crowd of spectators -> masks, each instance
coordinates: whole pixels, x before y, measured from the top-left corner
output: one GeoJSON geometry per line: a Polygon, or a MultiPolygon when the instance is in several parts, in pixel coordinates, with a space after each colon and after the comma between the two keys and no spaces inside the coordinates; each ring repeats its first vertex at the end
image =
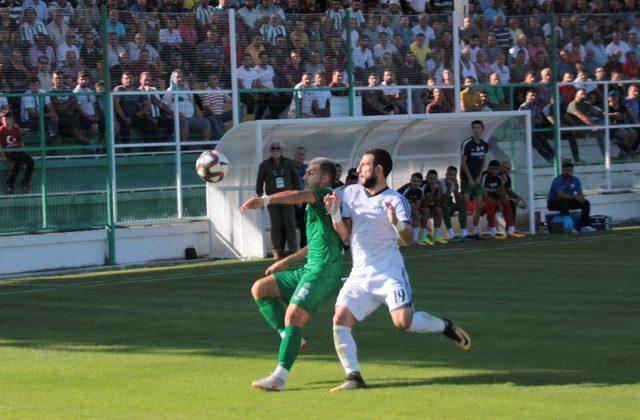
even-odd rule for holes
{"type": "MultiPolygon", "coordinates": [[[[129,141],[134,129],[162,134],[171,129],[175,109],[180,113],[180,138],[215,138],[221,135],[229,118],[230,95],[221,92],[202,95],[154,93],[161,90],[229,89],[231,85],[231,43],[227,12],[232,8],[237,11],[235,38],[239,89],[297,88],[295,92],[249,92],[241,94],[243,113],[262,118],[331,117],[331,96],[345,96],[350,79],[358,88],[364,115],[420,113],[452,112],[457,104],[462,112],[519,109],[530,110],[537,129],[534,141],[536,149],[547,161],[553,158],[549,142],[553,114],[551,81],[555,72],[559,82],[571,83],[560,87],[560,116],[567,125],[601,124],[607,107],[613,124],[638,123],[640,116],[637,86],[624,81],[638,79],[640,44],[640,9],[637,1],[606,0],[554,2],[547,0],[472,0],[460,28],[459,76],[463,85],[458,105],[454,100],[452,0],[327,1],[273,0],[0,0],[0,89],[4,92],[59,92],[44,101],[47,129],[52,140],[63,132],[85,144],[101,140],[99,127],[104,124],[104,109],[92,93],[107,88],[117,92],[131,90],[155,91],[145,96],[114,96],[118,139],[129,141]],[[99,6],[107,5],[107,44],[104,49],[100,37],[102,23],[99,6]],[[615,81],[606,98],[601,81],[615,81]],[[401,85],[427,86],[409,94],[401,85]],[[553,37],[552,11],[559,13],[553,37]],[[58,95],[73,90],[85,96],[58,95]],[[103,70],[103,54],[107,55],[108,71],[103,70]],[[506,88],[504,83],[519,83],[518,87],[506,88]],[[346,73],[351,62],[353,75],[346,73]]],[[[9,98],[20,125],[37,127],[37,111],[41,104],[33,98],[9,98]]],[[[623,158],[639,153],[637,130],[621,128],[611,132],[623,158]]],[[[574,161],[580,161],[577,139],[582,130],[570,138],[574,161]]]]}

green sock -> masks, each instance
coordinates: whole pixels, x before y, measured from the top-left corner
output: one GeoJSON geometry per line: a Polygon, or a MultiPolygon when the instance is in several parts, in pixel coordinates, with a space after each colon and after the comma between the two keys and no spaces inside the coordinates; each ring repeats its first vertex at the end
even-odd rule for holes
{"type": "Polygon", "coordinates": [[[286,326],[284,331],[285,333],[284,337],[281,342],[278,358],[278,365],[289,371],[298,355],[301,343],[301,327],[293,326],[286,326]]]}
{"type": "Polygon", "coordinates": [[[273,328],[280,334],[285,328],[284,320],[285,314],[285,309],[281,301],[276,298],[268,296],[255,300],[261,314],[269,324],[273,328]]]}

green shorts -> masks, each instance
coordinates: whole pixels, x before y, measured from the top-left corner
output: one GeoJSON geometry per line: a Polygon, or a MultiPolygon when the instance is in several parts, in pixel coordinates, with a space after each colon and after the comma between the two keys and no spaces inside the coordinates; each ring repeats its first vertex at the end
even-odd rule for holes
{"type": "Polygon", "coordinates": [[[274,276],[283,301],[297,305],[304,309],[309,315],[313,315],[323,303],[327,301],[333,294],[337,293],[342,285],[342,280],[343,273],[342,264],[337,264],[336,269],[328,269],[326,265],[320,269],[311,269],[304,267],[292,271],[276,272],[274,276]]]}
{"type": "Polygon", "coordinates": [[[461,191],[463,194],[467,194],[471,197],[473,198],[482,196],[482,192],[483,192],[482,186],[477,185],[473,188],[470,187],[467,179],[465,179],[461,181],[461,191]]]}

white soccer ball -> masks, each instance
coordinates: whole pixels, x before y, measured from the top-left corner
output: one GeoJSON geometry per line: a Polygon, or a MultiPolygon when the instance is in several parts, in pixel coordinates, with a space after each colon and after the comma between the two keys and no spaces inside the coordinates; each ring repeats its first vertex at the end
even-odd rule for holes
{"type": "Polygon", "coordinates": [[[204,151],[199,157],[196,162],[196,172],[203,181],[215,183],[223,180],[229,169],[229,164],[227,158],[222,154],[216,151],[204,151]]]}

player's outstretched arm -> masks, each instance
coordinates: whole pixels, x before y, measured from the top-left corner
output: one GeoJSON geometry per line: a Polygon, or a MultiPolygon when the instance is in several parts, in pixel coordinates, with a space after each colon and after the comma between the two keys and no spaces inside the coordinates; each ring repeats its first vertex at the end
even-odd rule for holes
{"type": "Polygon", "coordinates": [[[265,272],[265,275],[269,275],[282,270],[288,267],[293,264],[301,262],[305,260],[308,252],[308,246],[303,247],[303,248],[281,260],[275,262],[270,266],[269,266],[265,272]]]}
{"type": "Polygon", "coordinates": [[[315,203],[315,197],[312,191],[306,190],[302,191],[298,190],[290,190],[284,191],[269,196],[265,195],[258,197],[253,197],[246,201],[240,208],[241,212],[251,209],[258,209],[264,207],[269,204],[280,204],[291,205],[307,203],[315,203]]]}
{"type": "Polygon", "coordinates": [[[385,204],[389,221],[393,226],[397,233],[398,237],[404,245],[409,246],[414,245],[413,236],[413,232],[411,224],[400,221],[397,217],[396,213],[395,208],[391,202],[386,202],[385,204]]]}
{"type": "Polygon", "coordinates": [[[347,241],[349,240],[351,228],[350,221],[347,221],[342,218],[340,208],[341,203],[338,194],[334,190],[333,194],[329,194],[325,195],[324,200],[325,208],[328,213],[332,218],[333,226],[335,230],[343,241],[347,241]]]}

